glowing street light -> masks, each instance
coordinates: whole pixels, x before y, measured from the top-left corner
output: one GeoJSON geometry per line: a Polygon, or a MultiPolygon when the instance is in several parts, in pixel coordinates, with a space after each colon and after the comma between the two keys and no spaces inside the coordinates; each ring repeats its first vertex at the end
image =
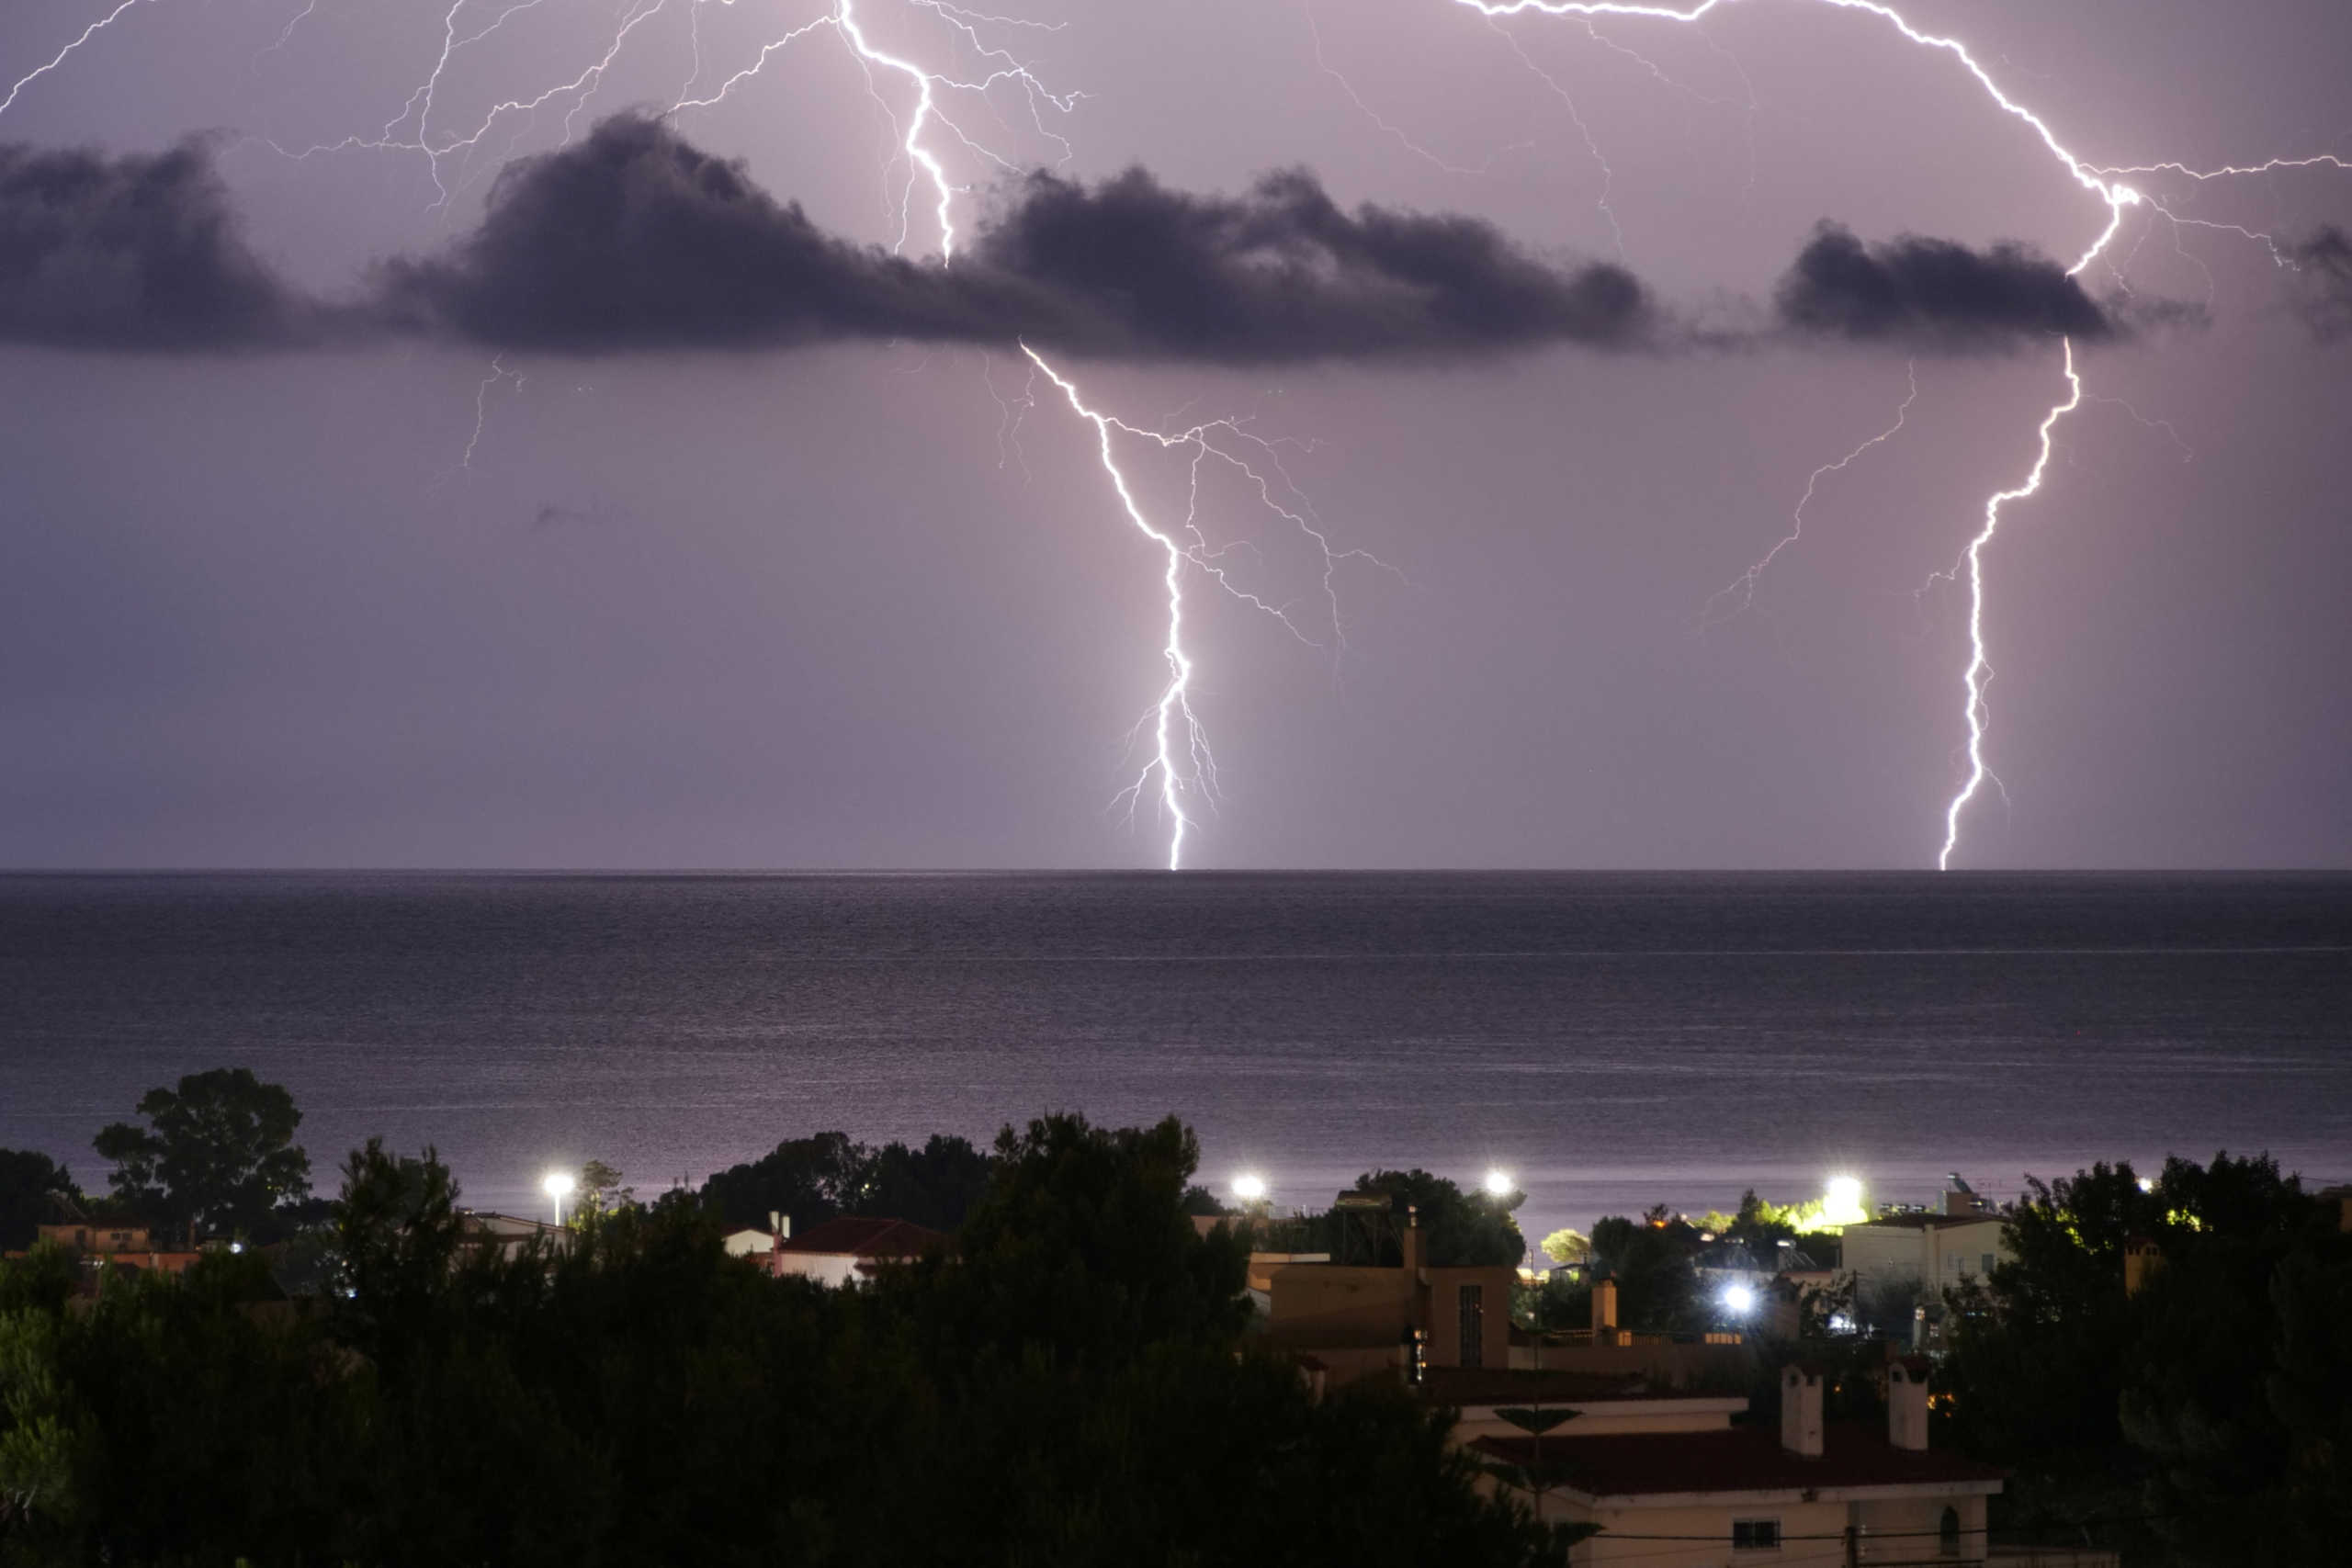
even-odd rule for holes
{"type": "Polygon", "coordinates": [[[1234,1178],[1229,1186],[1234,1197],[1246,1204],[1264,1200],[1269,1190],[1263,1179],[1255,1174],[1244,1173],[1234,1178]]]}
{"type": "Polygon", "coordinates": [[[1862,1206],[1864,1186],[1857,1177],[1840,1175],[1832,1177],[1826,1184],[1822,1222],[1830,1226],[1844,1226],[1867,1223],[1868,1217],[1862,1206]]]}
{"type": "Polygon", "coordinates": [[[555,1225],[560,1228],[562,1224],[561,1207],[564,1198],[574,1190],[576,1183],[572,1174],[561,1171],[551,1171],[545,1176],[541,1184],[543,1190],[553,1201],[555,1208],[555,1225]]]}
{"type": "Polygon", "coordinates": [[[1487,1194],[1498,1199],[1509,1196],[1514,1190],[1513,1180],[1509,1173],[1499,1168],[1490,1168],[1484,1178],[1484,1188],[1487,1194]]]}
{"type": "Polygon", "coordinates": [[[1751,1311],[1755,1303],[1755,1293],[1749,1287],[1742,1284],[1733,1284],[1726,1288],[1722,1296],[1723,1304],[1734,1314],[1744,1317],[1751,1311]]]}

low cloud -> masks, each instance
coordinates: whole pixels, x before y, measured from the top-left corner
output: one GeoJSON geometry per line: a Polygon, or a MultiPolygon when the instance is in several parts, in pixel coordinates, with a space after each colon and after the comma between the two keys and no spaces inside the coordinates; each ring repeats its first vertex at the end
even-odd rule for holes
{"type": "Polygon", "coordinates": [[[2296,308],[2316,337],[2326,343],[2352,339],[2352,239],[2340,228],[2330,224],[2286,251],[2287,257],[2299,274],[2296,308]]]}
{"type": "Polygon", "coordinates": [[[1947,350],[2003,349],[2030,337],[2061,334],[2087,339],[2116,335],[2118,325],[2058,264],[2018,244],[2004,243],[1982,253],[1957,243],[1912,235],[1867,245],[1844,227],[1825,221],[1816,230],[1779,287],[1776,304],[1783,324],[1803,333],[1947,350]]]}
{"type": "Polygon", "coordinates": [[[201,142],[189,142],[160,154],[114,157],[86,151],[42,151],[0,144],[0,341],[83,348],[190,351],[293,341],[308,329],[308,309],[244,243],[239,220],[201,142]]]}
{"type": "Polygon", "coordinates": [[[1173,192],[1139,168],[1094,187],[1038,174],[1007,189],[951,266],[914,263],[831,236],[752,184],[741,164],[699,151],[655,119],[626,115],[605,120],[582,144],[510,164],[494,186],[481,228],[440,257],[395,263],[384,271],[384,303],[399,321],[498,345],[590,352],[631,348],[758,347],[840,337],[1010,343],[1016,339],[1084,354],[1242,363],[1496,351],[1551,342],[1627,343],[1648,317],[1639,282],[1614,265],[1555,266],[1519,249],[1492,226],[1473,219],[1338,207],[1306,172],[1271,175],[1240,198],[1173,192]]]}
{"type": "MultiPolygon", "coordinates": [[[[1480,219],[1340,205],[1303,169],[1270,174],[1239,197],[1173,191],[1140,167],[1093,186],[1041,173],[1001,186],[950,265],[909,260],[830,233],[751,181],[743,164],[696,149],[657,118],[620,114],[569,148],[513,162],[497,177],[481,225],[437,253],[379,264],[357,299],[329,306],[288,287],[251,250],[203,142],[128,157],[0,147],[0,341],[148,351],[261,347],[383,335],[441,337],[506,349],[579,353],[765,349],[825,341],[890,340],[1008,345],[1017,340],[1077,355],[1238,365],[1494,355],[1558,344],[1691,350],[1756,336],[1668,321],[1625,268],[1539,257],[1480,219]]],[[[1778,288],[1781,332],[1935,349],[2003,349],[2053,333],[2100,338],[2124,329],[2053,263],[2013,244],[1984,251],[1913,235],[1874,245],[1824,222],[1778,288]]],[[[2352,246],[2332,228],[2305,243],[2301,265],[2321,283],[2310,309],[2316,331],[2352,333],[2352,246]]]]}

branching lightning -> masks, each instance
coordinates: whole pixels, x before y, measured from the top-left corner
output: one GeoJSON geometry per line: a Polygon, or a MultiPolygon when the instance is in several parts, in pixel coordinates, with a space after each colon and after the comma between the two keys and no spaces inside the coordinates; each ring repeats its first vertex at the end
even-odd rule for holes
{"type": "Polygon", "coordinates": [[[2074,367],[2073,344],[2065,341],[2064,368],[2070,390],[2066,399],[2051,409],[2040,424],[2036,459],[2023,481],[2018,487],[1995,492],[1986,502],[1983,525],[1962,551],[1969,589],[1969,636],[1972,654],[1962,677],[1965,698],[1967,777],[1946,808],[1944,840],[1938,857],[1938,870],[1947,870],[1958,842],[1961,815],[1990,773],[1983,751],[1987,719],[1984,689],[1991,675],[1982,626],[1984,553],[1997,531],[2004,505],[2033,495],[2040,488],[2052,451],[2052,432],[2059,422],[2083,401],[2082,383],[2074,367]]]}
{"type": "Polygon", "coordinates": [[[1249,432],[1243,421],[1230,417],[1206,421],[1175,431],[1159,431],[1133,424],[1089,406],[1073,382],[1024,343],[1022,352],[1061,392],[1074,412],[1096,429],[1099,458],[1129,523],[1161,550],[1169,615],[1162,651],[1170,679],[1136,729],[1151,729],[1152,752],[1136,779],[1117,798],[1132,810],[1148,793],[1157,793],[1161,814],[1170,826],[1168,869],[1181,869],[1185,839],[1199,823],[1186,801],[1212,809],[1219,796],[1216,760],[1192,699],[1193,660],[1184,645],[1184,572],[1188,566],[1199,569],[1229,596],[1277,621],[1296,639],[1313,648],[1325,646],[1293,617],[1290,605],[1275,604],[1237,584],[1221,559],[1227,551],[1212,547],[1199,525],[1202,468],[1212,460],[1238,472],[1263,507],[1295,528],[1320,553],[1321,582],[1335,653],[1347,642],[1335,577],[1343,561],[1357,560],[1393,573],[1396,570],[1364,550],[1337,548],[1283,467],[1275,443],[1249,432]],[[1118,459],[1114,435],[1125,435],[1163,449],[1190,453],[1187,510],[1180,530],[1152,523],[1118,459]],[[1234,443],[1256,448],[1267,468],[1228,448],[1234,443]],[[1283,503],[1270,471],[1296,506],[1283,503]]]}
{"type": "Polygon", "coordinates": [[[1908,412],[1918,394],[1916,358],[1906,363],[1907,390],[1890,426],[1862,442],[1842,457],[1815,468],[1809,476],[1804,492],[1791,514],[1791,529],[1739,578],[1710,598],[1701,616],[1702,626],[1719,625],[1716,606],[1736,596],[1738,602],[1722,619],[1729,619],[1752,604],[1754,593],[1761,576],[1781,552],[1796,544],[1802,536],[1805,511],[1815,498],[1819,482],[1829,474],[1841,472],[1868,452],[1894,437],[1905,428],[1908,412]]]}
{"type": "MultiPolygon", "coordinates": [[[[2200,180],[2320,166],[2352,169],[2352,163],[2330,153],[2199,171],[2177,163],[2123,166],[2094,166],[2065,148],[2043,118],[2005,94],[1991,75],[1960,40],[1922,31],[1881,0],[1811,0],[1838,9],[1865,12],[1886,23],[1911,43],[1954,57],[2002,111],[2025,123],[2073,179],[2107,207],[2107,220],[2068,272],[2076,276],[2099,258],[2117,236],[2128,209],[2143,203],[2174,223],[2231,230],[2268,246],[2274,260],[2291,265],[2269,236],[2234,226],[2181,218],[2120,180],[2124,176],[2172,173],[2200,180]]],[[[1984,554],[1997,531],[2003,507],[2039,491],[2051,456],[2054,429],[2085,399],[2071,339],[2061,340],[2069,396],[2048,411],[2041,424],[2036,460],[2020,486],[1995,492],[1985,502],[1984,525],[1962,552],[1968,592],[1968,658],[1963,673],[1966,774],[1947,806],[1938,868],[1948,869],[1958,842],[1961,818],[1990,774],[1984,746],[1987,715],[1984,689],[1991,672],[1984,636],[1984,554]]],[[[1622,0],[1452,0],[1496,24],[1499,18],[1531,13],[1585,20],[1611,16],[1692,25],[1736,0],[1697,0],[1686,6],[1626,3],[1622,0]]],[[[1758,574],[1802,532],[1802,501],[1791,533],[1742,578],[1710,603],[1710,610],[1730,593],[1752,594],[1758,574]]],[[[1816,470],[1807,485],[1806,502],[1824,473],[1836,471],[1902,426],[1899,416],[1895,426],[1841,460],[1816,470]]]]}
{"type": "Polygon", "coordinates": [[[1113,439],[1114,428],[1171,445],[1168,438],[1142,432],[1091,409],[1082,400],[1076,386],[1024,344],[1023,353],[1063,393],[1073,411],[1097,429],[1100,459],[1131,524],[1164,552],[1169,627],[1162,651],[1170,673],[1153,711],[1155,751],[1126,795],[1130,801],[1139,798],[1157,775],[1161,810],[1170,824],[1168,869],[1180,870],[1185,837],[1194,821],[1183,805],[1187,789],[1211,799],[1216,788],[1215,761],[1189,697],[1193,664],[1184,649],[1182,577],[1186,553],[1176,538],[1150,523],[1118,463],[1113,439]],[[1187,763],[1179,765],[1176,731],[1180,729],[1187,763]]]}
{"type": "MultiPolygon", "coordinates": [[[[619,0],[603,51],[571,76],[532,95],[504,98],[452,128],[438,98],[453,61],[545,0],[449,0],[430,69],[380,130],[282,153],[298,158],[359,149],[422,155],[442,209],[465,187],[469,162],[494,130],[560,102],[566,140],[635,35],[663,16],[682,17],[694,66],[668,114],[715,107],[810,33],[829,30],[847,51],[892,129],[895,149],[882,174],[901,253],[913,238],[918,186],[925,189],[941,265],[954,265],[959,243],[955,203],[971,188],[956,181],[948,159],[967,154],[991,168],[1014,173],[1023,165],[970,134],[948,108],[976,102],[1011,131],[989,96],[1002,86],[1021,93],[1033,129],[1069,160],[1071,147],[1047,118],[1072,114],[1084,94],[1052,90],[987,29],[1058,30],[1062,27],[969,9],[947,0],[904,0],[950,34],[961,69],[934,68],[876,42],[856,0],[823,0],[823,8],[760,46],[754,58],[706,91],[700,14],[705,4],[734,7],[740,0],[619,0]]],[[[1384,565],[1360,551],[1337,548],[1269,443],[1235,418],[1155,432],[1091,408],[1072,380],[1024,344],[1033,378],[1016,400],[988,389],[1000,407],[999,457],[1020,459],[1019,428],[1041,374],[1097,432],[1099,457],[1130,524],[1161,551],[1167,592],[1166,683],[1145,718],[1154,739],[1149,761],[1121,795],[1132,809],[1150,792],[1170,827],[1167,864],[1181,868],[1188,836],[1217,797],[1216,762],[1194,707],[1183,592],[1188,570],[1196,569],[1233,598],[1276,619],[1298,640],[1340,654],[1348,646],[1336,575],[1350,558],[1384,565]],[[1237,581],[1227,558],[1248,542],[1214,547],[1201,524],[1202,473],[1211,463],[1238,471],[1262,504],[1321,552],[1321,606],[1308,625],[1237,581]],[[1182,524],[1154,523],[1118,462],[1119,437],[1189,454],[1191,491],[1182,524]]],[[[2023,124],[2075,184],[2106,208],[2106,219],[2069,269],[2070,276],[2104,263],[2121,283],[2149,230],[2118,264],[2107,255],[2135,206],[2167,222],[2184,260],[2204,266],[2179,246],[2182,228],[2213,229],[2263,244],[2280,266],[2297,264],[2271,235],[2246,226],[2185,215],[2125,180],[2209,182],[2317,169],[2352,172],[2352,159],[2333,152],[2202,168],[2178,162],[2094,165],[2069,151],[2040,115],[2008,96],[1962,41],[1922,30],[1884,0],[1801,0],[1875,17],[1913,45],[1956,60],[2002,112],[2023,124]]],[[[2086,401],[2120,401],[2086,394],[2071,339],[2060,340],[2067,394],[2041,418],[2034,460],[2021,480],[1985,498],[1981,523],[1951,569],[1929,581],[1966,581],[1968,655],[1962,675],[1966,773],[1946,807],[1938,868],[1951,865],[1967,809],[1993,773],[1986,758],[1990,664],[1984,633],[1985,560],[2008,507],[2041,491],[2059,425],[2086,401]]],[[[1540,67],[1504,23],[1532,15],[1576,20],[1595,42],[1636,60],[1662,83],[1688,93],[1645,57],[1598,30],[1600,18],[1691,26],[1720,52],[1703,20],[1739,0],[1652,4],[1633,0],[1450,0],[1481,17],[1564,105],[1600,176],[1597,204],[1623,255],[1625,240],[1611,201],[1614,175],[1595,134],[1565,85],[1540,67]]],[[[1749,604],[1762,573],[1798,539],[1819,485],[1903,430],[1918,390],[1915,366],[1893,424],[1836,460],[1813,469],[1785,536],[1708,604],[1702,621],[1734,597],[1733,615],[1749,604]]],[[[0,112],[145,0],[99,0],[110,7],[0,96],[0,112]]],[[[1383,132],[1440,167],[1469,175],[1381,118],[1326,58],[1311,6],[1306,12],[1317,63],[1383,132]]],[[[458,468],[470,471],[495,386],[524,383],[499,357],[477,388],[474,424],[458,468]]],[[[319,3],[306,0],[264,54],[282,50],[319,3]]],[[[2171,427],[2124,406],[2132,418],[2179,438],[2171,427]]]]}

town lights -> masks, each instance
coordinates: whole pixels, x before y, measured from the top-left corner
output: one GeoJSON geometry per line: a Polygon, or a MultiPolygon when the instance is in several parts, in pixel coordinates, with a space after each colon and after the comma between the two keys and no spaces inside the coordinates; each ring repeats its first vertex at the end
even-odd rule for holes
{"type": "Polygon", "coordinates": [[[1230,1190],[1234,1197],[1244,1203],[1250,1203],[1261,1201],[1266,1197],[1268,1190],[1266,1182],[1258,1175],[1246,1173],[1235,1177],[1230,1183],[1230,1190]]]}
{"type": "Polygon", "coordinates": [[[1492,1197],[1500,1198],[1509,1196],[1514,1190],[1513,1182],[1510,1174],[1498,1168],[1488,1169],[1484,1179],[1485,1191],[1492,1197]]]}
{"type": "Polygon", "coordinates": [[[551,1171],[545,1176],[541,1184],[543,1190],[553,1200],[555,1210],[555,1224],[559,1228],[562,1224],[561,1207],[564,1198],[575,1189],[575,1179],[571,1174],[561,1171],[551,1171]]]}
{"type": "Polygon", "coordinates": [[[1864,1190],[1862,1183],[1857,1177],[1833,1176],[1826,1183],[1822,1223],[1832,1227],[1865,1224],[1869,1218],[1862,1206],[1864,1190]]]}
{"type": "Polygon", "coordinates": [[[1722,1297],[1723,1303],[1734,1315],[1746,1316],[1752,1309],[1755,1303],[1754,1292],[1747,1285],[1734,1284],[1725,1289],[1722,1297]]]}

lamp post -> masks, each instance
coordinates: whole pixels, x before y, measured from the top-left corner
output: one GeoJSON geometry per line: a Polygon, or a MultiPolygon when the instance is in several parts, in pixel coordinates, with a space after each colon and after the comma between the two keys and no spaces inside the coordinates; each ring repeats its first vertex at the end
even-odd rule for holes
{"type": "Polygon", "coordinates": [[[564,1198],[575,1189],[575,1179],[571,1174],[560,1171],[550,1171],[542,1180],[543,1190],[553,1200],[555,1214],[555,1226],[560,1229],[562,1225],[561,1208],[564,1198]]]}

